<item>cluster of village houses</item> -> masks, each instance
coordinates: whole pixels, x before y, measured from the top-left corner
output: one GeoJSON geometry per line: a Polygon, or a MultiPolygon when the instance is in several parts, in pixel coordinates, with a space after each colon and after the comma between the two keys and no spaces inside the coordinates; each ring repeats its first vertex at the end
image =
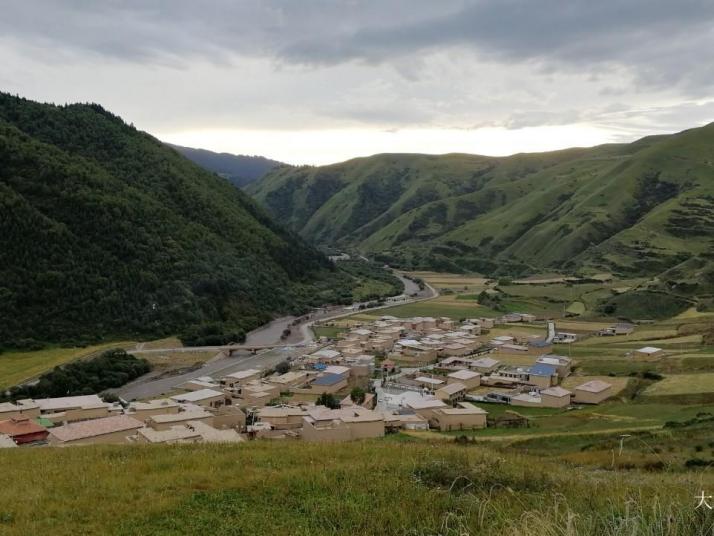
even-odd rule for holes
{"type": "MultiPolygon", "coordinates": [[[[500,319],[476,318],[460,322],[447,318],[399,318],[387,316],[368,324],[354,326],[334,341],[325,341],[320,349],[291,361],[289,372],[279,373],[257,369],[242,370],[220,378],[200,377],[177,386],[178,393],[162,399],[109,404],[96,395],[89,395],[0,403],[0,446],[45,445],[59,446],[106,443],[136,443],[239,442],[254,438],[294,438],[309,441],[343,441],[381,436],[400,429],[452,431],[480,429],[495,423],[484,409],[474,404],[508,404],[512,406],[562,408],[577,404],[598,404],[614,394],[612,384],[599,380],[587,381],[568,391],[559,384],[571,374],[572,359],[551,353],[558,334],[544,337],[526,337],[513,335],[487,336],[494,325],[535,321],[532,315],[512,314],[500,319]],[[500,354],[532,356],[532,366],[508,366],[498,360],[500,354]],[[315,404],[323,394],[338,402],[331,408],[315,404]],[[365,387],[365,396],[353,401],[350,394],[355,387],[365,387]]],[[[660,349],[647,347],[636,351],[649,358],[660,349]]],[[[601,335],[617,335],[618,326],[601,335]]]]}

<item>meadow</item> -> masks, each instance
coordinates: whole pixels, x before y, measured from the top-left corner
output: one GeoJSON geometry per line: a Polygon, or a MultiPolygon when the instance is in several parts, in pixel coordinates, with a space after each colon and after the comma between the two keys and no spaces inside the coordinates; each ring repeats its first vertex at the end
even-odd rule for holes
{"type": "Polygon", "coordinates": [[[587,536],[594,535],[707,535],[714,529],[714,513],[696,508],[695,495],[702,489],[714,489],[714,474],[700,468],[675,472],[656,472],[616,467],[607,471],[564,463],[555,456],[535,457],[522,452],[496,451],[493,446],[461,445],[451,440],[422,441],[399,435],[382,439],[339,444],[258,441],[237,445],[195,445],[69,448],[65,449],[15,449],[0,451],[0,532],[9,536],[44,533],[52,534],[175,535],[181,534],[252,535],[459,535],[587,536]]]}

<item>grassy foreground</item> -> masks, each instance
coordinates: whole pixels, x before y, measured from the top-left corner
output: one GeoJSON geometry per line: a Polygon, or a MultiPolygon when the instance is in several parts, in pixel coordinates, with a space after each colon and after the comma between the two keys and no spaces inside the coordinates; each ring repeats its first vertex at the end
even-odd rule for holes
{"type": "Polygon", "coordinates": [[[0,533],[10,535],[41,534],[128,534],[311,535],[335,534],[466,535],[706,535],[714,531],[714,512],[696,508],[695,495],[702,490],[714,491],[714,474],[709,470],[658,473],[597,470],[550,462],[548,458],[492,451],[480,446],[408,440],[399,437],[337,445],[318,445],[289,442],[257,442],[235,446],[207,445],[17,449],[0,451],[0,533]]]}

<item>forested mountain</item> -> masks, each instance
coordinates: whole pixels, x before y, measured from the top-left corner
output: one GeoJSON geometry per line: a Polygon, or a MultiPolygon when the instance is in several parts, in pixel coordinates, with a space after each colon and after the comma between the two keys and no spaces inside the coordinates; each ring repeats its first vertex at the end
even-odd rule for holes
{"type": "Polygon", "coordinates": [[[436,156],[409,154],[383,154],[323,167],[283,167],[275,170],[247,189],[281,221],[315,243],[355,249],[403,267],[513,275],[549,270],[589,273],[602,270],[623,275],[656,275],[693,292],[711,291],[714,281],[714,124],[673,135],[648,137],[632,143],[498,158],[459,154],[436,156]]]}
{"type": "Polygon", "coordinates": [[[213,172],[223,177],[236,186],[241,188],[259,179],[269,171],[284,164],[280,162],[259,156],[236,155],[228,153],[218,153],[206,150],[186,147],[171,144],[167,144],[187,158],[205,169],[213,172]]]}
{"type": "Polygon", "coordinates": [[[62,106],[47,105],[0,93],[0,341],[0,345],[25,347],[37,341],[86,341],[103,337],[171,334],[187,329],[235,338],[274,315],[330,301],[351,301],[353,288],[364,283],[364,277],[337,270],[324,256],[290,232],[273,222],[247,195],[219,177],[198,167],[159,141],[92,103],[62,106]]]}

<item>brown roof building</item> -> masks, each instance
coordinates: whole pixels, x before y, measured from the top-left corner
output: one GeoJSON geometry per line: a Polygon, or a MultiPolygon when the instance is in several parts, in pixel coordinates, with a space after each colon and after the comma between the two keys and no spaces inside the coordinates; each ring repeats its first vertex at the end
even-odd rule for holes
{"type": "Polygon", "coordinates": [[[0,421],[0,434],[4,434],[11,438],[17,445],[29,444],[46,440],[48,435],[47,429],[26,417],[17,417],[8,420],[0,421]]]}
{"type": "Polygon", "coordinates": [[[68,445],[114,443],[125,443],[128,436],[135,434],[137,430],[143,427],[143,423],[126,415],[115,416],[67,424],[52,429],[49,438],[50,444],[59,446],[68,445]]]}

